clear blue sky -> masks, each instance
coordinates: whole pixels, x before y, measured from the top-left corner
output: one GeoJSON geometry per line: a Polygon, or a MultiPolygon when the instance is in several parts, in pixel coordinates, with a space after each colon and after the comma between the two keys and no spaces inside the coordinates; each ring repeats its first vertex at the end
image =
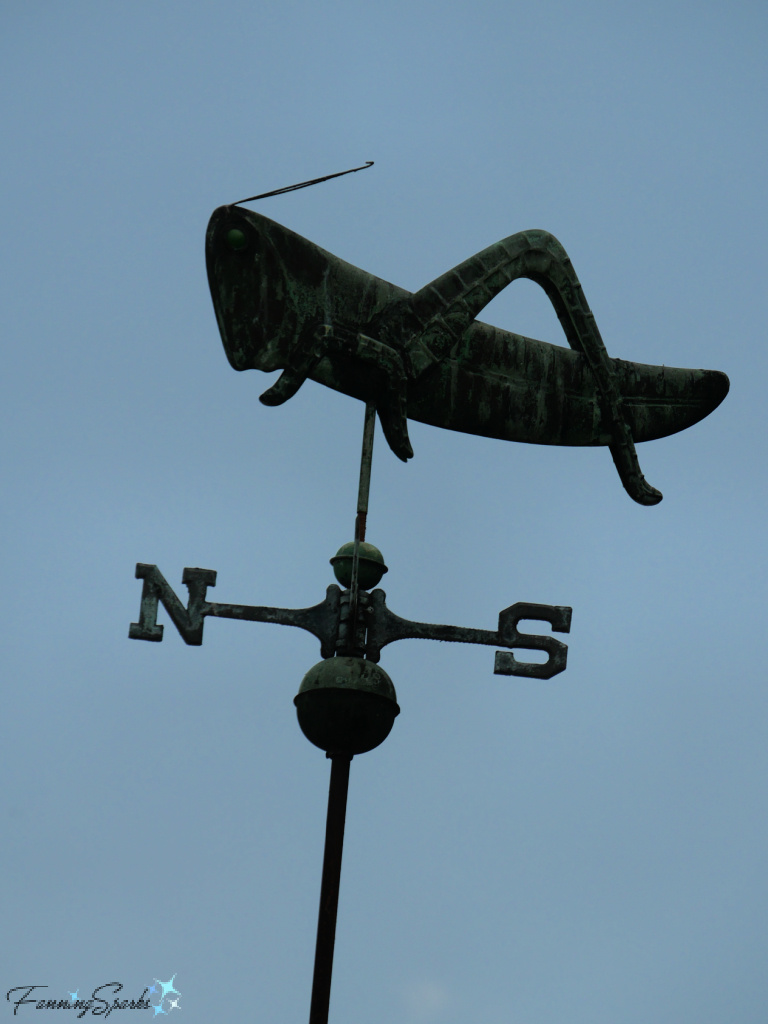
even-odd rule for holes
{"type": "MultiPolygon", "coordinates": [[[[2,985],[45,984],[54,995],[120,980],[130,994],[175,973],[185,1022],[290,1024],[307,1020],[329,764],[299,733],[291,698],[320,651],[310,634],[264,625],[209,620],[202,648],[185,647],[169,623],[162,645],[127,640],[140,600],[135,562],[155,562],[180,593],[184,565],[218,570],[213,600],[298,607],[319,602],[333,579],[327,560],[352,534],[363,406],[311,383],[278,410],[258,404],[270,377],[230,370],[219,340],[204,272],[204,230],[212,209],[237,198],[375,160],[372,170],[258,204],[258,210],[378,276],[413,290],[498,238],[532,226],[554,232],[568,249],[611,355],[651,363],[724,370],[732,393],[711,417],[685,433],[639,447],[645,476],[666,495],[657,508],[635,506],[622,489],[607,450],[528,447],[411,425],[414,460],[400,464],[377,433],[368,533],[389,564],[388,605],[404,617],[495,629],[499,610],[519,600],[572,605],[568,671],[547,683],[493,676],[493,650],[408,641],[385,650],[402,712],[384,746],[353,761],[331,1014],[333,1024],[764,1024],[768,997],[766,583],[766,6],[752,2],[312,2],[6,3],[0,15],[2,250],[4,558],[0,978],[2,985]]],[[[483,320],[563,345],[560,327],[542,291],[522,281],[493,301],[483,320]]]]}

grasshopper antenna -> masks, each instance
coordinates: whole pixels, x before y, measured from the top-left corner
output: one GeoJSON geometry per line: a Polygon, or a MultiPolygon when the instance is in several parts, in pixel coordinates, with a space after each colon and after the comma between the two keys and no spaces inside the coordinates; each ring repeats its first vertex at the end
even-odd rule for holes
{"type": "Polygon", "coordinates": [[[307,187],[344,175],[366,169],[374,164],[374,161],[367,161],[362,166],[299,183],[255,196],[240,200],[229,205],[240,205],[240,204],[274,196],[307,187]]]}

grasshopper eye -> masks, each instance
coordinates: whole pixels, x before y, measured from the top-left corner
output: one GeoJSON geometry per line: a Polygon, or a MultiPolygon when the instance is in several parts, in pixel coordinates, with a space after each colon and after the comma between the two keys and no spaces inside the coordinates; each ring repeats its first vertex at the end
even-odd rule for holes
{"type": "Polygon", "coordinates": [[[243,231],[237,228],[231,228],[226,235],[226,240],[230,248],[236,251],[240,251],[247,247],[247,238],[243,231]]]}

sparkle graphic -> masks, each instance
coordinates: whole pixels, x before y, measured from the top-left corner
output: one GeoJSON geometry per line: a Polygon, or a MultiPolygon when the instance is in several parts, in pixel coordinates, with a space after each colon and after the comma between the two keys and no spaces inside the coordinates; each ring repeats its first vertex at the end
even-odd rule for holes
{"type": "Polygon", "coordinates": [[[79,993],[79,989],[74,992],[69,992],[70,999],[72,1003],[76,1002],[79,993]]]}
{"type": "Polygon", "coordinates": [[[171,1010],[176,1009],[180,1009],[179,1005],[179,999],[169,999],[169,1005],[171,1010]]]}
{"type": "Polygon", "coordinates": [[[162,1007],[162,1002],[157,1005],[152,1004],[152,1008],[154,1009],[154,1017],[161,1013],[167,1015],[167,1013],[162,1007]]]}
{"type": "Polygon", "coordinates": [[[162,997],[161,1001],[171,992],[181,997],[181,993],[173,987],[173,982],[176,976],[175,973],[168,982],[162,982],[160,979],[154,978],[162,988],[162,997]]]}
{"type": "Polygon", "coordinates": [[[148,988],[148,992],[149,994],[153,994],[157,992],[157,989],[155,985],[153,985],[148,988]]]}

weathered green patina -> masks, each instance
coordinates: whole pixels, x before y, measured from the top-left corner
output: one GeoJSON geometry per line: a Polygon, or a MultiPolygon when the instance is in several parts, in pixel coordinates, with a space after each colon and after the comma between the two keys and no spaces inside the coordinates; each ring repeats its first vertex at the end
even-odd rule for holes
{"type": "Polygon", "coordinates": [[[260,397],[265,404],[277,405],[292,397],[307,378],[376,406],[386,439],[394,452],[404,461],[413,454],[408,438],[407,417],[449,429],[507,440],[549,445],[608,446],[626,491],[640,504],[657,504],[662,495],[643,479],[634,443],[663,437],[687,428],[713,411],[729,391],[728,377],[719,371],[653,366],[610,358],[567,254],[558,240],[543,230],[524,231],[497,242],[413,294],[365,272],[264,216],[233,205],[215,209],[207,230],[206,259],[213,304],[227,356],[234,369],[284,370],[278,381],[260,397]],[[518,277],[531,279],[542,287],[555,308],[570,349],[502,330],[474,319],[492,298],[518,277]]]}

